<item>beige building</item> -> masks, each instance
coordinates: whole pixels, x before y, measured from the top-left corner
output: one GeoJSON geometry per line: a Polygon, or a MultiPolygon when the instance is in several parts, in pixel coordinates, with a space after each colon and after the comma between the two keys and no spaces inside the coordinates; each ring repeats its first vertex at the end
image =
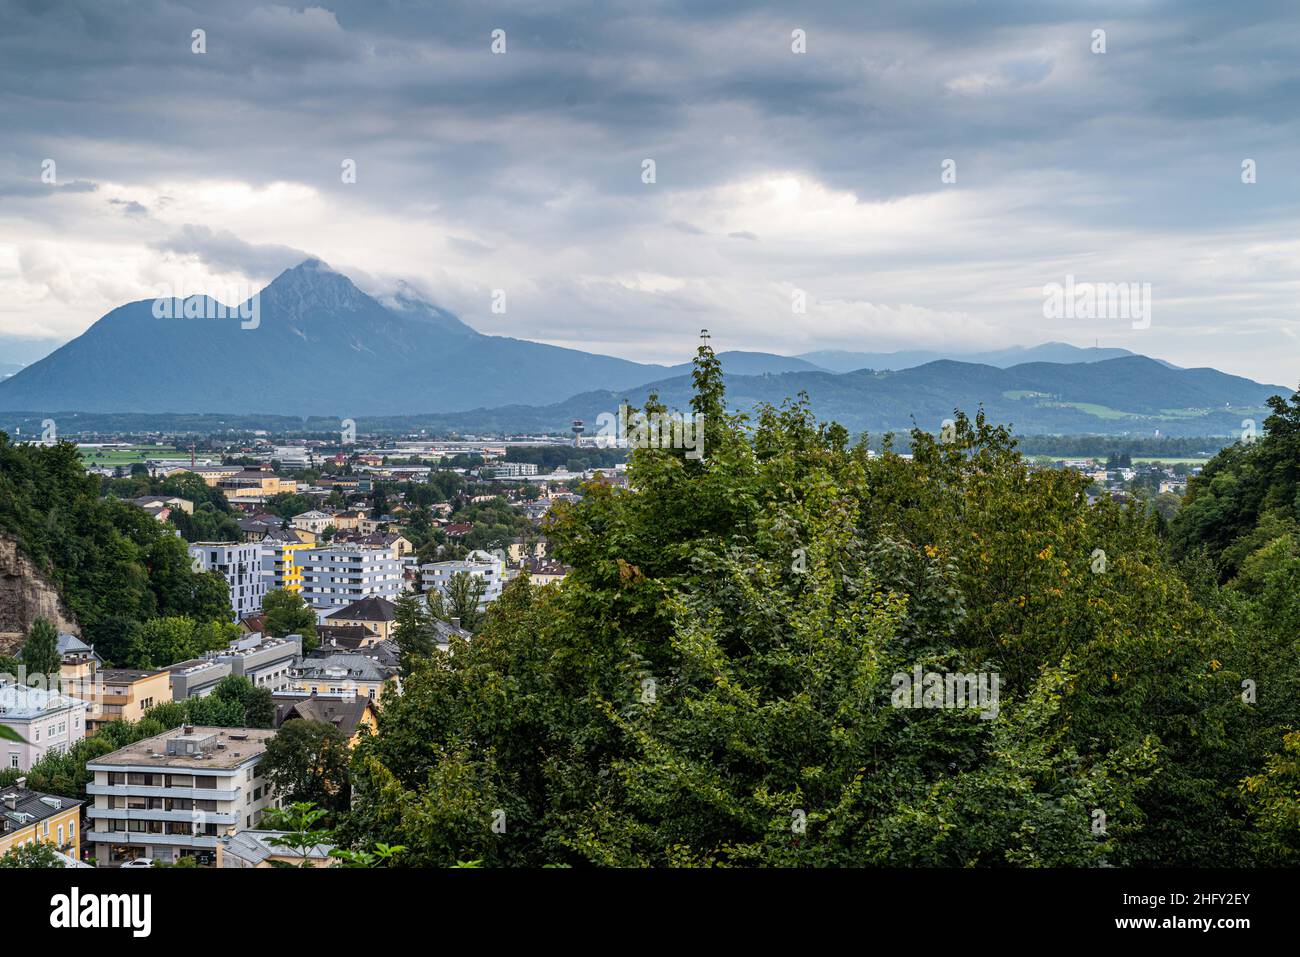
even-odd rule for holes
{"type": "Polygon", "coordinates": [[[172,701],[170,674],[167,670],[118,669],[99,669],[91,683],[76,686],[72,691],[74,695],[90,702],[87,718],[90,731],[98,730],[103,723],[116,720],[139,721],[148,709],[157,704],[172,701]]]}
{"type": "Polygon", "coordinates": [[[200,863],[215,864],[218,840],[257,826],[265,809],[279,806],[259,768],[267,743],[276,733],[269,730],[186,726],[140,741],[86,763],[94,777],[87,790],[94,803],[87,808],[86,842],[94,846],[97,863],[112,867],[140,857],[172,863],[187,856],[197,856],[200,863]]]}
{"type": "Polygon", "coordinates": [[[386,681],[391,680],[391,674],[387,673],[371,658],[355,652],[339,652],[323,657],[303,659],[290,673],[290,685],[292,690],[309,694],[351,694],[380,702],[386,681]]]}

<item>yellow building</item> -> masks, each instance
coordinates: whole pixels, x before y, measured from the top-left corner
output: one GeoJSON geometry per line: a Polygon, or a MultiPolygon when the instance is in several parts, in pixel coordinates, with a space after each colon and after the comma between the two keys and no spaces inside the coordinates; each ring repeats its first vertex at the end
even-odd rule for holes
{"type": "MultiPolygon", "coordinates": [[[[290,542],[282,538],[275,538],[268,536],[262,540],[263,552],[263,571],[269,573],[268,589],[282,589],[296,593],[301,593],[303,582],[303,571],[297,560],[297,553],[311,547],[312,543],[305,541],[290,542]]],[[[294,534],[301,539],[310,533],[298,531],[294,534]]]]}
{"type": "Polygon", "coordinates": [[[49,844],[75,860],[80,860],[80,812],[83,802],[66,797],[43,794],[26,788],[26,778],[18,778],[14,785],[0,788],[0,856],[21,845],[40,842],[49,844]]]}
{"type": "Polygon", "coordinates": [[[276,707],[275,725],[278,730],[287,720],[305,720],[329,724],[335,727],[348,737],[349,747],[356,746],[365,728],[371,733],[377,733],[377,708],[369,698],[346,694],[320,694],[283,693],[272,696],[276,707]]]}
{"type": "Polygon", "coordinates": [[[349,694],[379,702],[386,684],[393,679],[393,674],[365,655],[353,652],[340,652],[320,658],[304,658],[290,672],[289,689],[308,694],[314,693],[332,695],[349,694]]]}

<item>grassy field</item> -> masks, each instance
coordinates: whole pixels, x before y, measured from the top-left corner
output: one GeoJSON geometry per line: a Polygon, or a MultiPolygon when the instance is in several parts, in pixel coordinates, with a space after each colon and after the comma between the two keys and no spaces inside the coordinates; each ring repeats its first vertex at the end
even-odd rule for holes
{"type": "Polygon", "coordinates": [[[148,459],[165,458],[177,458],[189,454],[170,446],[134,445],[129,447],[115,448],[99,448],[79,446],[81,457],[87,465],[108,467],[127,466],[138,462],[142,463],[148,459]]]}

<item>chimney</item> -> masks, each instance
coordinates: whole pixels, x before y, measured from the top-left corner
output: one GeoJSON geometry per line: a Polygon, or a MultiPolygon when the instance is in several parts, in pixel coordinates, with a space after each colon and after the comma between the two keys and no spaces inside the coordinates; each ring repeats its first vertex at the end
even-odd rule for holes
{"type": "Polygon", "coordinates": [[[16,810],[17,800],[17,795],[13,793],[6,793],[3,797],[3,801],[4,805],[8,810],[12,811],[16,810]]]}
{"type": "Polygon", "coordinates": [[[449,620],[452,627],[457,628],[461,628],[461,621],[460,617],[451,617],[449,620]]]}
{"type": "Polygon", "coordinates": [[[27,776],[23,776],[16,779],[14,783],[15,787],[20,788],[25,788],[27,780],[27,776]]]}
{"type": "Polygon", "coordinates": [[[192,735],[194,731],[194,726],[187,724],[182,726],[182,733],[186,735],[192,735]]]}

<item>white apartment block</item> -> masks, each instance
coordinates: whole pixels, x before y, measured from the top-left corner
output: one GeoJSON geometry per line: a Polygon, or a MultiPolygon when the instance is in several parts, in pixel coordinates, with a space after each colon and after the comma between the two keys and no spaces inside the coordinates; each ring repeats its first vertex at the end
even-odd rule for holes
{"type": "Polygon", "coordinates": [[[188,549],[195,571],[218,571],[225,577],[229,586],[233,621],[261,612],[263,598],[266,592],[266,584],[262,569],[262,551],[260,543],[210,542],[191,544],[188,549]]]}
{"type": "Polygon", "coordinates": [[[0,678],[0,723],[21,737],[21,741],[0,740],[0,768],[27,771],[49,751],[65,751],[86,736],[86,715],[91,702],[41,688],[36,688],[0,678]]]}
{"type": "Polygon", "coordinates": [[[480,609],[500,597],[505,578],[505,561],[483,550],[474,550],[463,560],[431,563],[420,566],[425,591],[436,589],[446,595],[447,586],[452,576],[462,572],[482,578],[487,584],[479,603],[480,609]]]}
{"type": "Polygon", "coordinates": [[[302,640],[300,635],[288,635],[283,638],[277,638],[259,633],[234,641],[226,651],[211,653],[212,658],[230,664],[230,674],[244,677],[257,687],[266,687],[273,693],[286,690],[290,687],[290,672],[302,653],[302,640]]]}
{"type": "Polygon", "coordinates": [[[86,788],[93,803],[86,808],[87,822],[82,841],[92,845],[99,865],[118,865],[141,857],[171,863],[189,855],[199,856],[200,863],[214,863],[218,839],[257,826],[265,809],[279,806],[258,768],[273,730],[185,726],[138,742],[87,763],[95,778],[86,788]]]}
{"type": "Polygon", "coordinates": [[[381,597],[395,602],[402,590],[402,566],[400,561],[392,556],[392,549],[341,544],[304,549],[297,553],[297,562],[302,571],[302,596],[309,606],[319,610],[344,607],[367,597],[381,597]]]}

